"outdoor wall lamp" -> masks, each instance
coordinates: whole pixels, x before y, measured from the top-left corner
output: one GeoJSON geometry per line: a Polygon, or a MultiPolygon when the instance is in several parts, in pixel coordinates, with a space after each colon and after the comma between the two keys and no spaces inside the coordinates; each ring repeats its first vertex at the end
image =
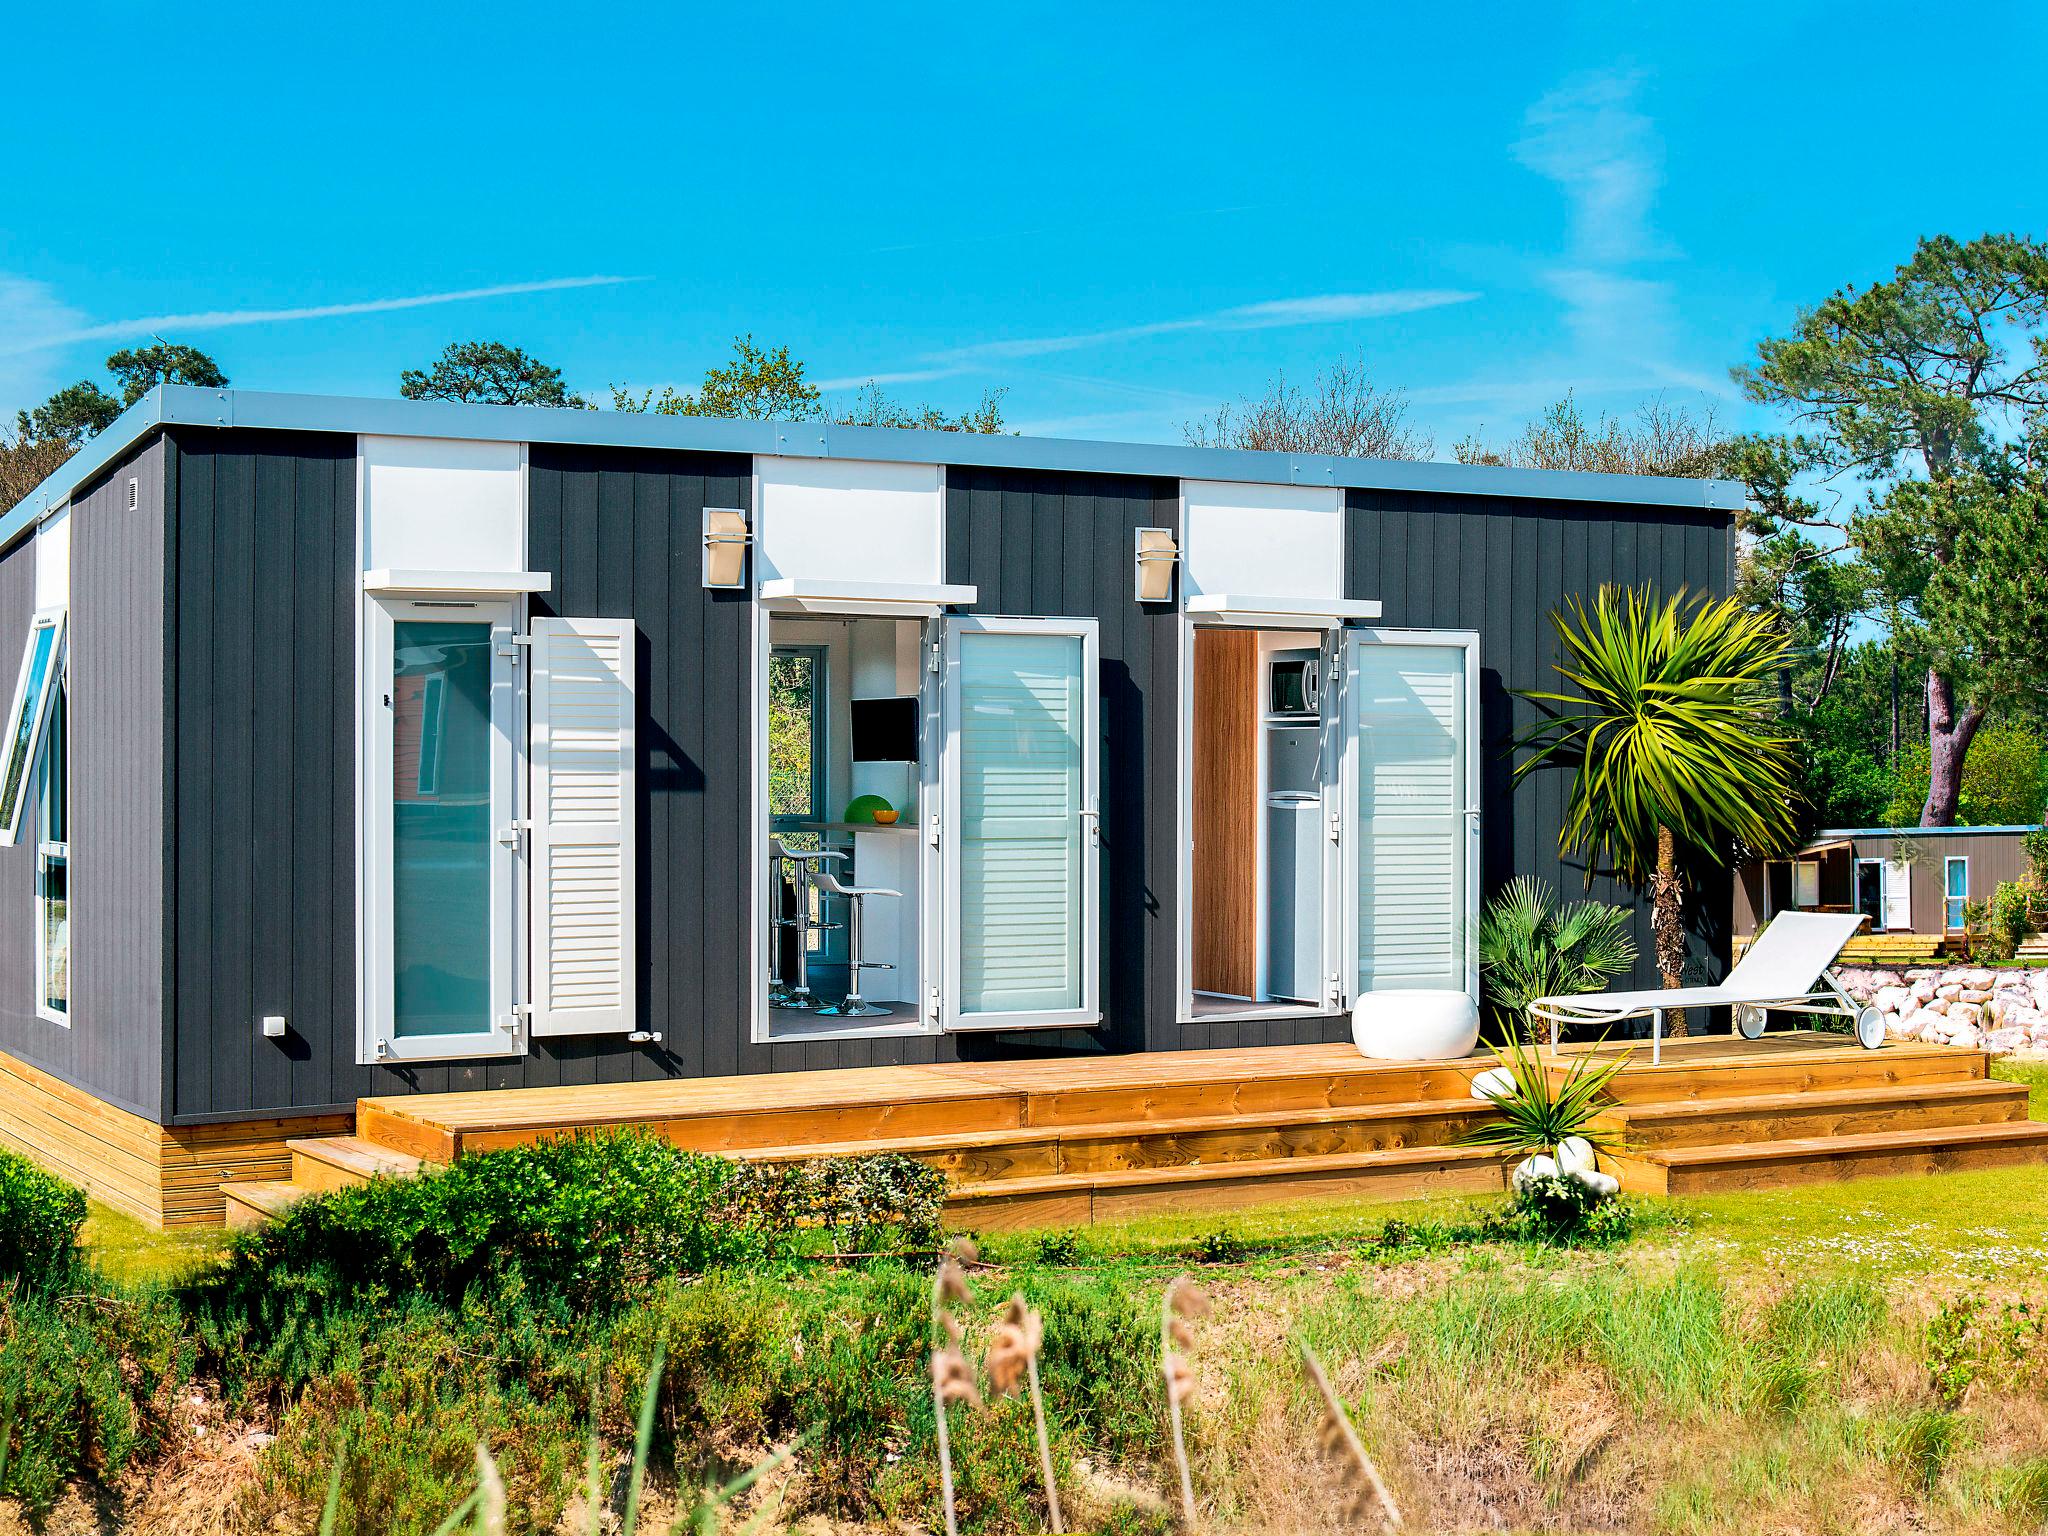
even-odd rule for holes
{"type": "Polygon", "coordinates": [[[1175,568],[1179,559],[1179,551],[1173,531],[1169,529],[1140,527],[1135,530],[1135,575],[1136,597],[1140,603],[1164,603],[1173,601],[1175,568]]]}
{"type": "Polygon", "coordinates": [[[707,588],[742,588],[745,584],[746,551],[750,540],[745,510],[725,508],[705,508],[703,516],[703,540],[704,544],[703,585],[707,588]]]}

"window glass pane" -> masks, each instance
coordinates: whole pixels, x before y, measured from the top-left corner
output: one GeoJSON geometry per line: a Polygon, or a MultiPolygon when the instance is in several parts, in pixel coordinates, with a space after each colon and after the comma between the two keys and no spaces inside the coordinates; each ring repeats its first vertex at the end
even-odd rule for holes
{"type": "Polygon", "coordinates": [[[778,650],[771,654],[769,668],[769,803],[771,819],[819,820],[819,780],[823,762],[822,719],[822,656],[810,650],[778,650]]]}
{"type": "Polygon", "coordinates": [[[37,722],[44,705],[44,694],[53,674],[58,632],[54,625],[42,624],[31,628],[27,652],[27,663],[20,707],[14,719],[7,722],[4,744],[5,757],[0,762],[0,827],[15,828],[22,796],[30,779],[30,754],[37,722]]]}
{"type": "Polygon", "coordinates": [[[68,1016],[69,970],[68,879],[68,858],[52,854],[43,856],[39,878],[43,1006],[49,1011],[68,1016]]]}
{"type": "Polygon", "coordinates": [[[961,1013],[966,1014],[1074,1009],[1082,1005],[1083,855],[1083,642],[1078,636],[966,632],[959,638],[961,1013]]]}
{"type": "Polygon", "coordinates": [[[1358,735],[1358,991],[1415,988],[1461,990],[1467,985],[1466,962],[1469,913],[1464,805],[1467,741],[1464,650],[1456,647],[1381,645],[1353,639],[1355,724],[1358,735]]]}
{"type": "Polygon", "coordinates": [[[64,844],[68,842],[68,691],[59,680],[42,748],[40,841],[47,844],[64,844]]]}
{"type": "Polygon", "coordinates": [[[490,1029],[491,901],[491,637],[488,623],[398,621],[393,624],[393,1029],[399,1037],[470,1034],[490,1029]]]}

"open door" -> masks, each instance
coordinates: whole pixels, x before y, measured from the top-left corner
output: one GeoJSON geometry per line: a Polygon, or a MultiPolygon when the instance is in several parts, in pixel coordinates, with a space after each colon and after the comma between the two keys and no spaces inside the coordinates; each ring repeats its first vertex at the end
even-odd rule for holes
{"type": "Polygon", "coordinates": [[[1478,768],[1475,735],[1478,665],[1477,635],[1467,632],[1356,629],[1345,634],[1346,802],[1348,828],[1344,881],[1351,908],[1347,934],[1349,996],[1394,989],[1477,990],[1476,905],[1479,887],[1478,768]]]}
{"type": "Polygon", "coordinates": [[[1100,1021],[1099,934],[1099,640],[1096,620],[1057,618],[953,617],[945,620],[942,677],[941,807],[934,827],[945,898],[936,904],[944,958],[940,1020],[949,1029],[1085,1026],[1100,1021]]]}

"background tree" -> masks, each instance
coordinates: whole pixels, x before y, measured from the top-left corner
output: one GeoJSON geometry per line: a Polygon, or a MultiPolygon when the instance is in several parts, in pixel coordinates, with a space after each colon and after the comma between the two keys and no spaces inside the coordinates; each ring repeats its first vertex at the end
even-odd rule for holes
{"type": "Polygon", "coordinates": [[[648,411],[658,414],[748,419],[799,420],[822,419],[825,414],[822,392],[805,380],[805,364],[791,357],[785,345],[769,351],[756,345],[751,335],[734,338],[734,359],[708,369],[698,390],[684,394],[668,386],[657,399],[649,391],[636,396],[619,385],[612,388],[614,408],[625,412],[648,411]]]}
{"type": "Polygon", "coordinates": [[[16,438],[22,442],[54,443],[74,448],[113,423],[124,407],[93,380],[82,380],[57,391],[40,406],[17,413],[16,438]]]}
{"type": "Polygon", "coordinates": [[[1428,459],[1434,452],[1434,437],[1409,421],[1409,402],[1404,392],[1373,385],[1362,354],[1351,360],[1340,358],[1316,374],[1307,391],[1288,382],[1283,372],[1275,375],[1260,398],[1221,404],[1210,419],[1185,423],[1184,439],[1194,446],[1386,459],[1428,459]]]}
{"type": "Polygon", "coordinates": [[[2010,563],[2026,532],[2007,513],[2023,478],[2014,443],[2048,403],[2048,246],[2012,235],[1986,235],[1966,244],[1946,236],[1925,239],[1890,279],[1861,290],[1846,286],[1800,317],[1790,334],[1760,343],[1757,363],[1734,374],[1752,400],[1781,407],[1813,432],[1790,445],[1804,468],[1853,476],[1875,488],[1868,507],[1847,520],[1846,534],[1868,563],[1878,599],[1928,658],[1924,680],[1931,772],[1920,825],[1945,825],[1955,820],[1966,755],[1989,710],[2012,691],[2013,588],[2026,573],[2010,563]],[[1967,545],[1990,557],[1960,558],[1967,545]]]}
{"type": "Polygon", "coordinates": [[[207,388],[225,387],[229,381],[213,358],[196,348],[184,344],[167,343],[160,336],[146,347],[118,350],[106,359],[106,367],[120,385],[122,406],[131,405],[159,383],[175,383],[207,388]]]}
{"type": "Polygon", "coordinates": [[[400,396],[412,400],[438,400],[507,405],[531,405],[570,408],[589,408],[587,403],[567,390],[561,371],[515,347],[496,341],[450,343],[429,370],[406,370],[401,373],[400,396]]]}
{"type": "MultiPolygon", "coordinates": [[[[1959,796],[1957,823],[1966,826],[1993,826],[2041,823],[2048,800],[2048,743],[2039,726],[2022,720],[1988,724],[1978,733],[1965,766],[1959,796]]],[[[1930,772],[1928,743],[1923,739],[1904,748],[1896,764],[1893,791],[1879,819],[1854,824],[1911,825],[1924,801],[1930,772]]]]}
{"type": "MultiPolygon", "coordinates": [[[[1590,610],[1575,596],[1550,616],[1564,656],[1555,666],[1566,691],[1523,691],[1546,715],[1517,735],[1515,746],[1537,749],[1513,770],[1516,781],[1548,765],[1575,769],[1559,841],[1561,850],[1586,856],[1588,882],[1602,866],[1651,897],[1654,958],[1666,988],[1682,985],[1685,957],[1681,860],[1687,855],[1726,862],[1737,847],[1759,855],[1780,851],[1793,840],[1793,744],[1776,719],[1774,678],[1782,665],[1785,639],[1766,616],[1747,611],[1733,598],[1710,601],[1679,594],[1659,604],[1649,590],[1602,586],[1590,610]]],[[[1683,1012],[1672,1013],[1670,1033],[1685,1034],[1683,1012]]]]}
{"type": "Polygon", "coordinates": [[[1644,402],[1629,421],[1604,414],[1590,419],[1570,391],[1508,443],[1488,446],[1478,434],[1455,443],[1453,453],[1459,463],[1570,471],[1708,478],[1727,473],[1728,435],[1721,430],[1711,408],[1696,411],[1659,395],[1644,402]]]}
{"type": "Polygon", "coordinates": [[[621,385],[612,385],[612,408],[623,412],[771,420],[831,420],[842,424],[998,434],[1005,430],[1001,390],[986,391],[977,406],[956,416],[932,405],[909,406],[892,398],[874,380],[863,386],[845,407],[829,407],[822,390],[805,379],[805,363],[791,356],[787,345],[765,350],[749,335],[735,338],[731,360],[708,369],[698,390],[687,392],[665,387],[657,398],[651,390],[637,393],[621,385]]]}

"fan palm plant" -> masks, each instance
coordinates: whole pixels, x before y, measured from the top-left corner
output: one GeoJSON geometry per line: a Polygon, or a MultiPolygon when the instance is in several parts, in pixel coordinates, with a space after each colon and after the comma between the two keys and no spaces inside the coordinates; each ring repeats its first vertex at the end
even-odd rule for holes
{"type": "Polygon", "coordinates": [[[1632,966],[1638,952],[1628,932],[1629,914],[1620,907],[1589,900],[1558,906],[1547,883],[1525,876],[1513,879],[1488,905],[1478,924],[1477,945],[1487,1001],[1511,1038],[1529,1032],[1527,1007],[1538,999],[1599,990],[1611,976],[1632,966]]]}
{"type": "MultiPolygon", "coordinates": [[[[1520,691],[1547,713],[1516,738],[1516,745],[1537,749],[1515,769],[1516,781],[1548,764],[1577,769],[1559,839],[1561,850],[1586,856],[1588,882],[1597,866],[1610,868],[1629,886],[1651,894],[1655,960],[1666,987],[1681,986],[1685,955],[1680,849],[1725,856],[1734,842],[1758,854],[1782,850],[1793,838],[1793,742],[1778,725],[1772,681],[1785,664],[1788,640],[1767,617],[1747,611],[1734,599],[1688,598],[1684,591],[1660,604],[1649,590],[1602,586],[1590,610],[1576,597],[1550,616],[1565,656],[1555,665],[1565,689],[1520,691]]],[[[1683,1013],[1672,1012],[1669,1033],[1685,1034],[1683,1013]]]]}

